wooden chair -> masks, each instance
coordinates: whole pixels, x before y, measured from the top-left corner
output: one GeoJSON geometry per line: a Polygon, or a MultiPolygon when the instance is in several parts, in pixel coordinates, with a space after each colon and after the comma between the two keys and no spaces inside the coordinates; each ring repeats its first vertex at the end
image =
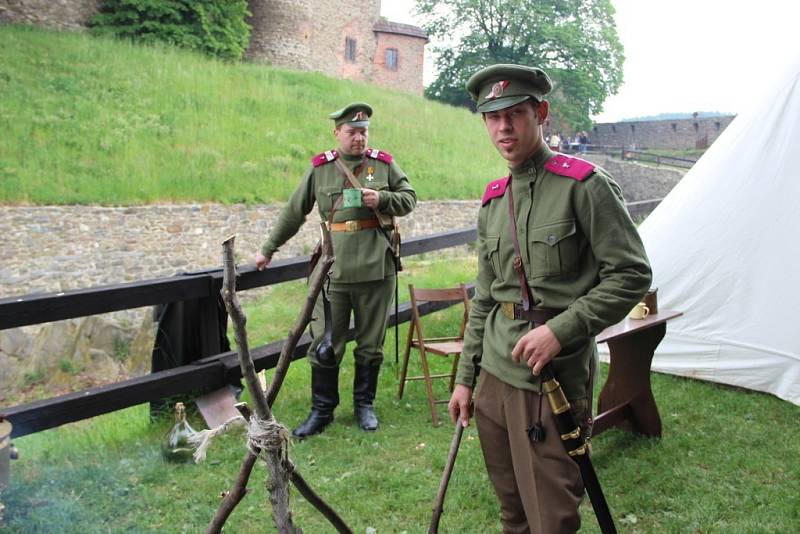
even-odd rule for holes
{"type": "Polygon", "coordinates": [[[399,388],[399,399],[403,396],[405,383],[414,380],[424,380],[432,418],[433,425],[438,427],[439,421],[436,410],[436,403],[447,403],[450,399],[436,400],[433,393],[432,379],[449,378],[449,392],[453,390],[457,366],[463,347],[463,338],[469,311],[469,299],[466,287],[463,283],[459,287],[435,289],[418,289],[409,283],[409,291],[411,302],[411,319],[401,373],[399,388]],[[453,301],[463,301],[464,311],[458,336],[430,338],[425,338],[420,318],[419,307],[422,302],[451,302],[453,301]],[[453,363],[450,373],[431,375],[427,355],[433,354],[445,357],[453,355],[453,363]],[[412,347],[419,352],[423,374],[418,376],[407,376],[408,366],[412,347]]]}

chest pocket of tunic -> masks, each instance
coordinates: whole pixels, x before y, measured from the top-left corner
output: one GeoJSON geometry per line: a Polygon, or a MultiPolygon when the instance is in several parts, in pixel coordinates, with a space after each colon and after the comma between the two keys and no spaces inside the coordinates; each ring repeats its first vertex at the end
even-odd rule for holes
{"type": "Polygon", "coordinates": [[[501,282],[504,281],[502,265],[500,258],[499,247],[500,241],[499,237],[488,237],[485,239],[486,253],[487,257],[491,263],[494,274],[496,279],[501,282]]]}
{"type": "Polygon", "coordinates": [[[574,272],[578,271],[578,252],[575,219],[570,219],[537,227],[532,229],[531,234],[529,254],[533,272],[531,274],[533,278],[556,275],[574,272]]]}
{"type": "Polygon", "coordinates": [[[333,205],[342,193],[342,188],[339,186],[325,186],[319,188],[319,194],[317,200],[320,210],[326,220],[333,205]]]}

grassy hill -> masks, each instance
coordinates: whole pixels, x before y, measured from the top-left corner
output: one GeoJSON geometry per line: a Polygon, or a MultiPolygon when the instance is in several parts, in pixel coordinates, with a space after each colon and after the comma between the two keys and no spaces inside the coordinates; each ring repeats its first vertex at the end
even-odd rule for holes
{"type": "Polygon", "coordinates": [[[137,204],[166,201],[273,202],[287,199],[313,155],[335,146],[329,113],[353,100],[366,100],[376,109],[370,129],[370,145],[390,151],[411,178],[421,199],[477,199],[487,181],[501,175],[506,169],[485,135],[480,119],[469,112],[380,87],[255,64],[228,64],[180,50],[141,46],[79,34],[50,32],[26,27],[0,26],[0,133],[0,203],[65,204],[137,204]]]}

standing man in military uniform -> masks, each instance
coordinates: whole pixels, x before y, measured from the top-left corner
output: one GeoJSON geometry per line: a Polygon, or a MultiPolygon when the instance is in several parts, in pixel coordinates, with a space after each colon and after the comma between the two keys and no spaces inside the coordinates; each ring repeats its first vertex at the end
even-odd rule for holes
{"type": "Polygon", "coordinates": [[[379,425],[373,406],[383,354],[383,345],[396,279],[392,241],[394,228],[378,220],[410,213],[416,205],[416,194],[407,177],[389,153],[367,147],[369,121],[373,111],[367,103],[355,102],[329,115],[336,122],[333,132],[339,147],[317,155],[284,209],[269,236],[255,256],[256,266],[261,270],[266,268],[275,252],[297,232],[316,202],[320,214],[331,232],[335,257],[328,293],[331,305],[332,337],[335,362],[320,361],[315,350],[322,337],[325,317],[321,297],[316,304],[311,330],[314,340],[308,354],[311,367],[311,412],[307,419],[292,432],[295,437],[301,438],[322,432],[334,419],[334,409],[339,403],[338,374],[345,347],[345,338],[352,310],[356,327],[355,372],[353,391],[354,414],[359,426],[366,431],[375,431],[379,425]],[[354,176],[348,179],[346,171],[354,176]]]}
{"type": "Polygon", "coordinates": [[[478,218],[479,266],[477,283],[455,387],[449,405],[450,417],[466,426],[470,418],[470,403],[476,383],[474,414],[487,470],[500,502],[503,532],[572,533],[580,528],[579,504],[584,491],[579,469],[564,450],[547,398],[542,396],[539,372],[551,360],[557,377],[576,414],[583,435],[588,437],[591,426],[591,400],[597,357],[595,335],[618,321],[645,295],[651,281],[651,272],[642,242],[626,210],[619,187],[604,171],[591,163],[552,152],[542,138],[542,125],[548,117],[549,103],[543,98],[551,89],[551,81],[542,69],[516,65],[494,65],[476,72],[466,86],[484,120],[489,137],[510,168],[509,176],[488,183],[478,218]]]}

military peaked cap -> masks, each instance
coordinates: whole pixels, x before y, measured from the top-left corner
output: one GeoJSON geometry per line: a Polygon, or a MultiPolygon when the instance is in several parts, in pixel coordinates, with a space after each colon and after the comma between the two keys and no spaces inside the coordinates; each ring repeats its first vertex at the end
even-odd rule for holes
{"type": "Polygon", "coordinates": [[[369,119],[373,112],[372,106],[364,102],[354,102],[341,109],[334,112],[329,115],[330,119],[334,120],[337,127],[343,124],[348,124],[353,127],[360,128],[369,126],[369,119]]]}
{"type": "Polygon", "coordinates": [[[472,75],[465,86],[476,104],[478,112],[484,112],[497,111],[520,103],[530,98],[540,101],[552,90],[552,83],[548,75],[541,68],[510,64],[497,64],[485,68],[472,75]]]}

